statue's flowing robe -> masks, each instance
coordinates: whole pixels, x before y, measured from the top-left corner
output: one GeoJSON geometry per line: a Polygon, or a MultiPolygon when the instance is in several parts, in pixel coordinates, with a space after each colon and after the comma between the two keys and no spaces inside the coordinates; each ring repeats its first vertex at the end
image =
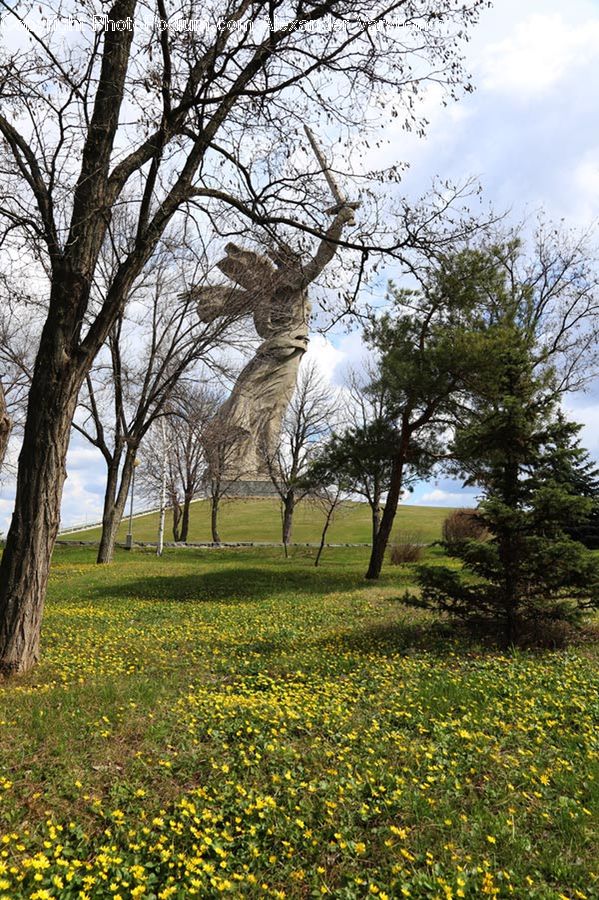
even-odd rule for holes
{"type": "Polygon", "coordinates": [[[208,429],[207,444],[211,468],[219,467],[221,476],[226,480],[256,481],[268,479],[268,459],[272,458],[279,439],[283,418],[294,391],[300,362],[307,349],[311,308],[306,290],[335,255],[344,225],[353,223],[356,204],[346,204],[334,210],[335,217],[313,258],[305,261],[289,248],[281,248],[271,259],[230,243],[226,247],[226,255],[217,266],[237,286],[217,285],[199,287],[195,292],[200,319],[207,322],[234,312],[252,315],[257,333],[262,340],[254,356],[241,371],[230,396],[222,406],[208,429]]]}

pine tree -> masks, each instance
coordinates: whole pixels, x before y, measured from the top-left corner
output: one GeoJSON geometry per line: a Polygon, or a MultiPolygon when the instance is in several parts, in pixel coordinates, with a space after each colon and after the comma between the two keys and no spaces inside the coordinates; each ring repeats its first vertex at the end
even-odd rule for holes
{"type": "Polygon", "coordinates": [[[532,626],[536,631],[551,620],[574,620],[587,608],[599,605],[599,560],[566,533],[587,517],[593,501],[582,495],[576,475],[580,475],[587,460],[577,441],[578,426],[567,421],[558,409],[551,370],[537,371],[529,339],[515,317],[509,315],[490,327],[487,336],[487,363],[477,375],[470,410],[455,435],[452,452],[469,484],[479,485],[483,496],[479,513],[492,537],[486,541],[464,540],[445,548],[464,563],[461,571],[444,567],[423,567],[420,571],[421,596],[404,598],[411,604],[443,611],[466,622],[493,631],[507,646],[516,643],[532,626]]]}

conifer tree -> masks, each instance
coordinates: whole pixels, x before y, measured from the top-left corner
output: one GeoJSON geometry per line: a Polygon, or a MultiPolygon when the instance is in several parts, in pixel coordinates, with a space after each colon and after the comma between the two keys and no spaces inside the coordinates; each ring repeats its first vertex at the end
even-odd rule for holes
{"type": "Polygon", "coordinates": [[[575,620],[583,610],[599,605],[599,561],[580,543],[572,539],[566,530],[585,520],[593,501],[583,495],[577,476],[582,474],[588,461],[576,438],[580,427],[566,420],[559,410],[553,370],[536,368],[532,342],[508,303],[507,313],[487,330],[485,360],[474,381],[470,409],[455,434],[451,451],[468,483],[481,487],[480,516],[492,536],[488,541],[463,540],[447,547],[451,555],[463,561],[462,571],[441,566],[420,568],[421,597],[405,597],[410,604],[440,610],[471,624],[485,627],[495,633],[507,646],[516,643],[532,627],[537,630],[551,620],[575,620]]]}

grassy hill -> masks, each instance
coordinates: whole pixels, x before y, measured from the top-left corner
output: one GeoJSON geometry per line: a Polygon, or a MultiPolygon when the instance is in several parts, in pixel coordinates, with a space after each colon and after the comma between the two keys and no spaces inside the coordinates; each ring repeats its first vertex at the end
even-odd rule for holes
{"type": "MultiPolygon", "coordinates": [[[[219,529],[222,541],[279,541],[281,537],[281,516],[278,500],[271,498],[255,499],[232,499],[224,503],[221,511],[219,529]]],[[[396,521],[396,531],[412,535],[418,540],[428,542],[440,538],[442,523],[450,510],[444,508],[417,506],[401,506],[396,521]]],[[[352,503],[338,512],[328,534],[328,541],[332,543],[366,543],[370,541],[371,529],[370,508],[364,503],[352,503]]],[[[320,538],[323,514],[313,503],[305,502],[299,505],[295,512],[293,542],[317,542],[320,538]]],[[[205,499],[192,503],[189,541],[211,541],[209,503],[205,499]]],[[[133,520],[134,541],[156,541],[158,528],[158,513],[153,513],[133,520]]],[[[67,534],[69,539],[90,541],[99,540],[100,528],[67,534]]],[[[172,540],[172,513],[168,510],[165,535],[166,540],[172,540]]],[[[118,541],[124,541],[128,526],[128,519],[121,524],[118,541]]]]}

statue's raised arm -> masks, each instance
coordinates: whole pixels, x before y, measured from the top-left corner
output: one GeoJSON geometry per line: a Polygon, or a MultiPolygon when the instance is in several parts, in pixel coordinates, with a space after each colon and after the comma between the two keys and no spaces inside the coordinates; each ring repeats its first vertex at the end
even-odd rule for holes
{"type": "Polygon", "coordinates": [[[340,208],[331,210],[328,212],[336,212],[334,220],[330,225],[319,245],[315,255],[307,264],[304,269],[304,287],[307,288],[309,284],[316,280],[321,273],[332,260],[340,247],[343,230],[346,226],[355,224],[355,212],[359,207],[361,203],[345,201],[340,208]]]}
{"type": "Polygon", "coordinates": [[[339,247],[342,234],[344,227],[355,224],[355,212],[362,204],[358,201],[348,201],[335,179],[327,163],[323,153],[314,135],[308,125],[303,125],[306,135],[335,201],[335,205],[325,211],[335,216],[319,246],[315,255],[305,268],[305,288],[315,280],[334,257],[339,247]]]}

